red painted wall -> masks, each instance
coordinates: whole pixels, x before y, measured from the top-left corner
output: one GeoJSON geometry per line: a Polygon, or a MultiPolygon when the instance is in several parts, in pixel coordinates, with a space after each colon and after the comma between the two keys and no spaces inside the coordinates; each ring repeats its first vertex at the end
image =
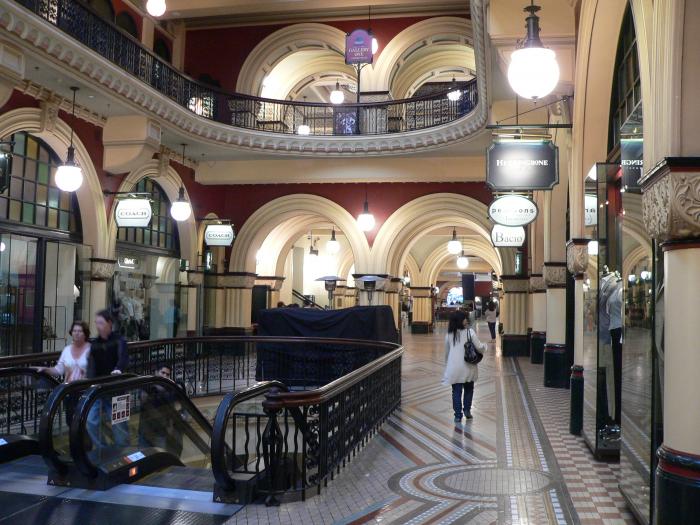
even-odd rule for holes
{"type": "MultiPolygon", "coordinates": [[[[193,29],[186,32],[185,72],[195,78],[205,73],[210,75],[221,83],[221,87],[228,91],[235,91],[238,75],[244,62],[255,46],[272,33],[289,25],[288,24],[202,29],[193,29]]],[[[372,20],[371,27],[380,44],[378,55],[391,39],[404,29],[420,21],[431,17],[409,17],[405,18],[389,18],[372,20]]],[[[359,27],[366,27],[367,20],[352,20],[348,21],[330,21],[324,23],[337,28],[347,33],[359,27]]]]}
{"type": "Polygon", "coordinates": [[[125,11],[133,18],[135,22],[138,29],[138,38],[140,39],[142,35],[143,22],[143,18],[141,14],[137,11],[132,8],[123,1],[121,0],[112,0],[112,4],[114,8],[115,16],[125,11]]]}

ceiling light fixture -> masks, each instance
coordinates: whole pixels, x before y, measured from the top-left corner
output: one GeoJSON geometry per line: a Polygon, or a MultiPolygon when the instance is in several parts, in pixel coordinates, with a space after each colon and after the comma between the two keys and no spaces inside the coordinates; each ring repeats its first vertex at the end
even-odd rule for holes
{"type": "Polygon", "coordinates": [[[366,232],[370,231],[374,228],[375,224],[375,220],[374,215],[370,213],[368,205],[367,190],[367,185],[366,187],[366,196],[362,213],[358,215],[357,219],[359,230],[366,232]]]}
{"type": "Polygon", "coordinates": [[[343,103],[345,96],[343,92],[340,88],[339,80],[338,82],[337,80],[335,88],[330,94],[330,102],[333,104],[338,105],[343,103]]]}
{"type": "MultiPolygon", "coordinates": [[[[184,186],[181,186],[179,190],[179,195],[177,200],[171,204],[171,208],[170,212],[173,219],[179,222],[187,220],[192,215],[192,207],[190,202],[186,199],[184,186]]],[[[185,164],[185,152],[186,144],[182,144],[183,150],[182,161],[184,167],[185,164]]]]}
{"type": "Polygon", "coordinates": [[[372,55],[376,55],[379,45],[378,41],[374,36],[371,29],[371,6],[372,5],[368,6],[368,34],[372,37],[371,44],[371,49],[372,55]]]}
{"type": "Polygon", "coordinates": [[[160,17],[165,13],[166,9],[166,4],[165,0],[147,0],[146,7],[147,11],[151,16],[156,17],[160,17]]]}
{"type": "Polygon", "coordinates": [[[458,86],[455,78],[453,76],[451,85],[450,90],[447,94],[447,98],[452,102],[458,101],[461,97],[462,93],[458,86]]]}
{"type": "Polygon", "coordinates": [[[545,48],[539,37],[540,30],[539,23],[539,17],[535,14],[540,10],[540,6],[533,5],[535,0],[531,0],[531,4],[523,10],[529,13],[526,19],[527,36],[521,46],[512,53],[510,64],[508,68],[508,80],[513,90],[519,95],[524,98],[536,100],[545,97],[554,90],[559,80],[560,72],[555,53],[550,49],[545,48]]]}
{"type": "Polygon", "coordinates": [[[336,255],[340,250],[340,243],[336,239],[336,234],[333,226],[331,237],[326,244],[326,252],[331,255],[336,255]]]}
{"type": "Polygon", "coordinates": [[[456,228],[454,228],[453,231],[452,238],[447,245],[447,249],[449,253],[455,255],[459,254],[462,250],[462,246],[461,242],[457,239],[456,228]]]}
{"type": "Polygon", "coordinates": [[[55,176],[55,182],[57,187],[61,190],[67,192],[73,192],[79,189],[83,182],[83,176],[81,168],[75,163],[75,150],[73,145],[73,141],[75,117],[75,105],[76,93],[80,88],[73,86],[70,88],[73,92],[71,131],[70,144],[67,151],[66,162],[57,169],[55,176]]]}
{"type": "Polygon", "coordinates": [[[467,269],[469,265],[469,261],[468,257],[464,255],[464,250],[462,250],[461,254],[457,259],[456,264],[457,262],[457,267],[461,270],[467,269]]]}
{"type": "MultiPolygon", "coordinates": [[[[298,135],[306,136],[310,135],[311,129],[307,122],[306,115],[306,105],[303,105],[303,119],[302,124],[298,126],[297,131],[298,135]]],[[[307,96],[303,96],[304,104],[306,104],[306,100],[307,96]]]]}

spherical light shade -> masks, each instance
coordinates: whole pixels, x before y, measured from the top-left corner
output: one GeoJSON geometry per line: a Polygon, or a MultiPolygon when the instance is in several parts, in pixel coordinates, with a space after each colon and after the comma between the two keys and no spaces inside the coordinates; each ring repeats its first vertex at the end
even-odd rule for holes
{"type": "Polygon", "coordinates": [[[373,37],[371,42],[371,46],[372,54],[374,55],[377,53],[378,49],[379,46],[378,41],[375,37],[373,37]]]}
{"type": "Polygon", "coordinates": [[[333,104],[341,104],[345,101],[344,100],[345,97],[343,92],[339,89],[335,89],[331,92],[330,97],[330,102],[333,104]]]}
{"type": "Polygon", "coordinates": [[[469,258],[462,254],[461,256],[457,258],[457,267],[461,270],[468,268],[469,264],[469,258]]]}
{"type": "Polygon", "coordinates": [[[151,16],[158,17],[162,16],[166,10],[166,4],[165,0],[148,0],[146,6],[148,12],[151,16]]]}
{"type": "Polygon", "coordinates": [[[340,250],[340,244],[337,240],[333,239],[330,239],[326,244],[326,252],[331,255],[336,255],[340,250]]]}
{"type": "Polygon", "coordinates": [[[302,124],[298,126],[297,130],[297,134],[300,135],[306,136],[310,135],[311,130],[309,125],[307,124],[302,124]]]}
{"type": "Polygon", "coordinates": [[[0,252],[4,252],[6,249],[6,244],[4,242],[0,242],[0,252]]]}
{"type": "Polygon", "coordinates": [[[462,94],[460,90],[459,89],[455,89],[447,93],[447,97],[451,102],[455,102],[459,100],[460,99],[462,94]]]}
{"type": "Polygon", "coordinates": [[[447,249],[449,253],[455,255],[459,254],[462,250],[462,245],[460,241],[458,240],[452,239],[454,240],[449,241],[447,245],[447,249]]]}
{"type": "Polygon", "coordinates": [[[588,255],[590,255],[597,256],[599,252],[599,246],[598,241],[594,240],[593,240],[588,243],[588,255]]]}
{"type": "Polygon", "coordinates": [[[79,189],[83,182],[83,176],[81,168],[73,164],[65,164],[58,167],[55,176],[55,182],[57,187],[61,190],[67,192],[73,192],[79,189]]]}
{"type": "Polygon", "coordinates": [[[170,212],[173,219],[179,222],[187,220],[190,216],[192,212],[191,204],[187,201],[181,201],[179,200],[172,203],[170,212]]]}
{"type": "Polygon", "coordinates": [[[366,231],[364,232],[370,231],[374,228],[375,224],[375,219],[372,213],[364,212],[359,215],[357,219],[358,225],[361,231],[366,231]]]}
{"type": "Polygon", "coordinates": [[[519,96],[529,99],[536,99],[544,97],[553,91],[559,80],[560,72],[554,51],[541,47],[524,47],[513,52],[508,70],[508,79],[512,88],[519,96]]]}

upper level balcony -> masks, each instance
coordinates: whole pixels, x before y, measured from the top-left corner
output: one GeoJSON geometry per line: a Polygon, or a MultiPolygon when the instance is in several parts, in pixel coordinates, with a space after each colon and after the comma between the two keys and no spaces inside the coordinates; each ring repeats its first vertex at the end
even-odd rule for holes
{"type": "MultiPolygon", "coordinates": [[[[100,85],[100,90],[114,96],[128,108],[174,127],[180,142],[202,141],[212,145],[251,151],[279,151],[289,154],[339,155],[359,153],[376,154],[422,151],[462,141],[483,129],[487,118],[482,0],[471,1],[471,39],[474,51],[476,76],[470,80],[458,82],[426,95],[394,100],[387,94],[372,102],[345,102],[341,104],[267,98],[216,88],[194,79],[160,58],[135,38],[77,0],[16,0],[0,5],[0,22],[4,35],[29,53],[52,61],[55,66],[65,67],[64,72],[100,85]]],[[[28,67],[25,78],[32,79],[28,67]]]]}

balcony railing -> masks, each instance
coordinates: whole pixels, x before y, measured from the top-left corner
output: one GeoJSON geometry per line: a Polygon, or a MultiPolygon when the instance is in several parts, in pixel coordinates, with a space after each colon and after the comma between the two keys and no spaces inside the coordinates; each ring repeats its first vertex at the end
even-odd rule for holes
{"type": "Polygon", "coordinates": [[[408,99],[368,103],[333,104],[300,102],[269,99],[224,91],[201,83],[187,76],[156,56],[133,37],[112,23],[102,18],[89,7],[75,0],[15,0],[20,4],[76,40],[186,109],[206,119],[245,129],[285,134],[306,134],[314,136],[375,135],[407,132],[429,128],[454,121],[472,112],[476,107],[478,99],[476,79],[459,85],[460,97],[456,100],[449,100],[446,92],[408,99]],[[299,133],[302,125],[307,126],[308,133],[299,133]]]}

